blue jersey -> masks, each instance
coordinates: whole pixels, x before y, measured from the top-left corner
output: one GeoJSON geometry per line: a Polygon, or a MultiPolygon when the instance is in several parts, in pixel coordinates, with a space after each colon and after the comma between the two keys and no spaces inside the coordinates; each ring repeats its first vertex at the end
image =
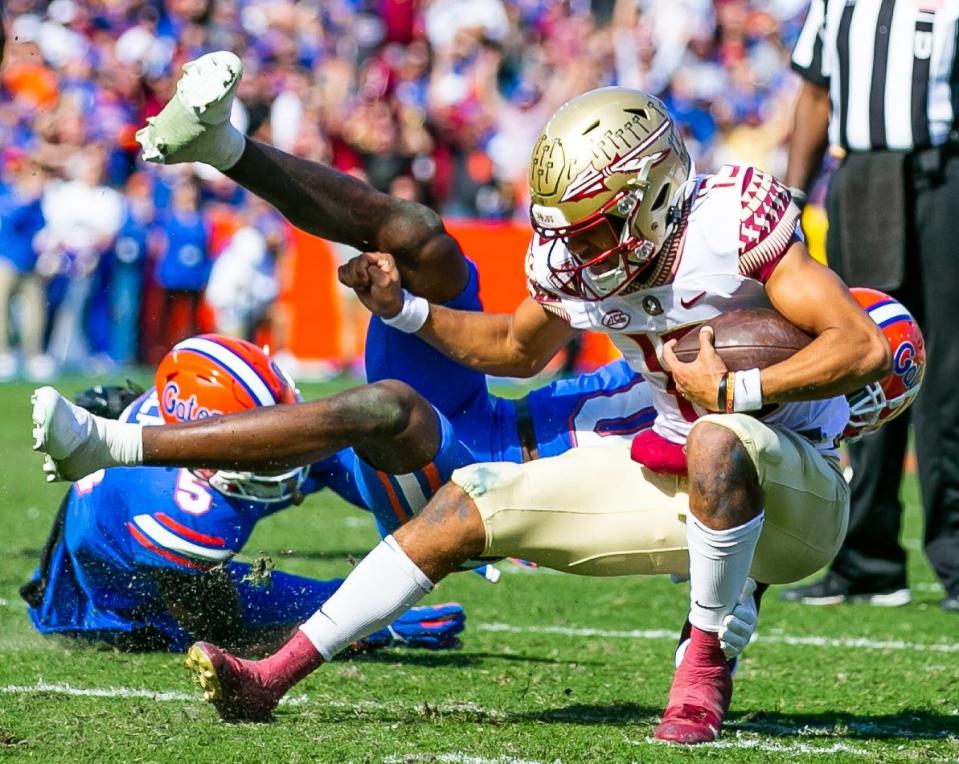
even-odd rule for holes
{"type": "MultiPolygon", "coordinates": [[[[115,642],[136,631],[161,634],[170,650],[184,650],[192,640],[169,612],[151,572],[164,569],[189,575],[202,573],[223,564],[237,587],[245,627],[293,626],[309,617],[332,593],[340,581],[320,581],[274,572],[270,588],[257,587],[248,581],[249,566],[230,559],[244,547],[257,521],[288,506],[288,502],[268,504],[225,496],[189,470],[177,468],[139,467],[100,470],[74,483],[64,500],[62,530],[52,547],[46,572],[38,570],[35,579],[44,574],[48,581],[42,602],[28,610],[37,630],[115,642]]],[[[153,425],[160,422],[155,393],[140,397],[124,415],[127,420],[153,425]]],[[[325,462],[319,463],[300,489],[305,495],[324,487],[325,462]]]]}
{"type": "Polygon", "coordinates": [[[0,258],[10,261],[18,272],[29,273],[34,269],[37,257],[33,244],[34,237],[44,227],[45,222],[40,198],[26,199],[21,198],[15,187],[0,184],[0,258]]]}
{"type": "Polygon", "coordinates": [[[65,499],[62,535],[52,548],[47,570],[36,574],[48,578],[42,602],[28,610],[37,630],[114,642],[136,632],[161,634],[170,650],[184,650],[193,639],[169,612],[151,572],[168,569],[184,574],[198,574],[224,564],[238,591],[243,624],[250,628],[300,624],[330,596],[340,581],[315,581],[274,571],[270,588],[257,587],[248,580],[249,566],[230,560],[243,547],[257,521],[284,506],[242,501],[221,495],[186,469],[140,467],[102,470],[74,483],[65,499]]]}
{"type": "Polygon", "coordinates": [[[117,262],[127,265],[135,265],[142,266],[146,259],[150,232],[153,224],[152,220],[141,220],[134,213],[129,204],[127,204],[123,222],[117,234],[114,249],[114,256],[117,262]]]}
{"type": "Polygon", "coordinates": [[[202,216],[198,213],[178,215],[171,212],[160,216],[158,224],[166,236],[166,246],[158,262],[156,275],[159,283],[164,289],[199,291],[205,287],[209,276],[210,266],[208,250],[208,232],[202,216]]]}

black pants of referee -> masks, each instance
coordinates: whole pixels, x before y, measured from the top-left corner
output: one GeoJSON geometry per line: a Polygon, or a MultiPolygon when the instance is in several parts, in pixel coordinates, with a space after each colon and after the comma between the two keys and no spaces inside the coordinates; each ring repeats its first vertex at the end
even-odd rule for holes
{"type": "MultiPolygon", "coordinates": [[[[849,447],[853,471],[851,490],[851,516],[847,538],[830,571],[848,584],[853,592],[881,592],[906,587],[905,553],[899,540],[902,511],[900,489],[909,420],[913,424],[924,515],[923,549],[949,596],[959,595],[959,149],[942,149],[939,162],[910,160],[906,171],[907,238],[905,276],[900,289],[884,289],[902,302],[917,319],[926,339],[927,363],[922,390],[908,413],[849,447]]],[[[831,182],[826,208],[830,221],[840,220],[841,202],[833,191],[847,166],[839,167],[831,182]]],[[[830,225],[826,246],[831,265],[841,243],[836,227],[830,225]]],[[[878,286],[854,283],[849,286],[878,286]]]]}

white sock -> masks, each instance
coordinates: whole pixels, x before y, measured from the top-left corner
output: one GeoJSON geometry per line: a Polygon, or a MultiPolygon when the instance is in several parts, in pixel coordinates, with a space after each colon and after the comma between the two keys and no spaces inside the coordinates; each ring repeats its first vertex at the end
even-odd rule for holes
{"type": "Polygon", "coordinates": [[[433,589],[433,584],[406,554],[392,536],[387,536],[357,565],[340,587],[300,629],[305,633],[319,653],[328,661],[353,642],[388,625],[433,589]]]}
{"type": "Polygon", "coordinates": [[[690,610],[689,619],[693,626],[705,631],[719,632],[723,618],[731,612],[738,601],[750,569],[764,520],[764,512],[757,516],[741,526],[726,530],[714,530],[705,526],[691,515],[687,516],[687,538],[690,562],[690,610]]]}

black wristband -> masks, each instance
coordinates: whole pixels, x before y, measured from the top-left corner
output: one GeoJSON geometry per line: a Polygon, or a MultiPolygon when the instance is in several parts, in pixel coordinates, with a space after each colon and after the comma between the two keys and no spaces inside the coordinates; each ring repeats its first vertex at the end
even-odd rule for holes
{"type": "Polygon", "coordinates": [[[723,374],[718,387],[717,406],[717,410],[721,413],[725,412],[726,408],[728,381],[728,374],[723,374]]]}

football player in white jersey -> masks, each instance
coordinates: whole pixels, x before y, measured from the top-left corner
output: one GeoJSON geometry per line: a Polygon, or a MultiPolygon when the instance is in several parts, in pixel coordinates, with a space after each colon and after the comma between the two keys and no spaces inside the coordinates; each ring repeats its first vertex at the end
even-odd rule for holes
{"type": "MultiPolygon", "coordinates": [[[[389,255],[365,253],[341,270],[340,278],[388,325],[415,334],[470,369],[522,377],[536,373],[575,332],[588,328],[609,332],[640,371],[648,372],[658,418],[651,433],[630,445],[584,448],[527,464],[486,464],[460,469],[419,515],[384,540],[359,564],[336,595],[275,655],[258,662],[241,661],[211,645],[199,643],[190,652],[197,678],[224,714],[264,719],[289,688],[357,637],[390,621],[468,559],[517,555],[561,570],[596,575],[690,572],[690,639],[656,737],[678,743],[702,743],[717,737],[731,698],[733,680],[717,635],[751,576],[763,583],[792,582],[824,566],[836,551],[845,529],[849,493],[835,457],[835,442],[848,417],[844,394],[884,376],[890,363],[887,341],[832,273],[809,258],[798,236],[788,190],[755,168],[728,168],[714,177],[697,178],[685,148],[661,102],[638,91],[608,87],[574,99],[553,115],[534,151],[530,180],[535,234],[527,264],[532,294],[513,314],[495,315],[455,310],[403,292],[400,266],[389,255]],[[727,310],[770,305],[816,339],[792,358],[765,369],[730,374],[712,346],[710,330],[700,332],[700,355],[693,363],[680,363],[671,350],[674,337],[727,310]]],[[[154,428],[107,445],[121,460],[127,450],[156,454],[174,428],[154,428]]],[[[211,111],[210,92],[196,91],[199,120],[211,111]]],[[[221,136],[215,145],[227,150],[234,142],[221,136]]]]}
{"type": "MultiPolygon", "coordinates": [[[[454,472],[453,486],[440,492],[415,525],[406,527],[374,554],[354,583],[362,592],[377,575],[408,570],[409,587],[401,598],[407,605],[467,556],[514,554],[560,569],[610,575],[668,569],[688,549],[691,638],[655,737],[675,743],[702,743],[717,737],[731,698],[732,680],[716,635],[750,575],[765,584],[795,581],[824,566],[837,551],[847,526],[848,488],[837,465],[837,440],[848,418],[847,394],[881,378],[891,368],[888,343],[836,275],[810,258],[797,229],[798,212],[785,186],[754,167],[727,166],[713,176],[698,176],[663,104],[647,94],[623,88],[602,88],[571,100],[550,119],[534,149],[530,173],[532,237],[526,264],[531,296],[511,315],[472,315],[435,306],[403,292],[391,257],[373,253],[356,258],[343,276],[372,311],[399,328],[413,332],[468,367],[509,375],[534,374],[576,330],[606,331],[651,385],[657,416],[653,429],[638,436],[631,449],[578,449],[558,458],[523,466],[479,465],[454,472]],[[730,373],[713,347],[711,329],[700,330],[700,353],[694,362],[681,363],[672,350],[677,338],[697,325],[732,309],[771,307],[815,338],[804,350],[769,368],[730,373]]],[[[343,626],[368,625],[357,611],[331,601],[337,619],[313,619],[302,628],[321,655],[339,645],[343,626]]]]}

